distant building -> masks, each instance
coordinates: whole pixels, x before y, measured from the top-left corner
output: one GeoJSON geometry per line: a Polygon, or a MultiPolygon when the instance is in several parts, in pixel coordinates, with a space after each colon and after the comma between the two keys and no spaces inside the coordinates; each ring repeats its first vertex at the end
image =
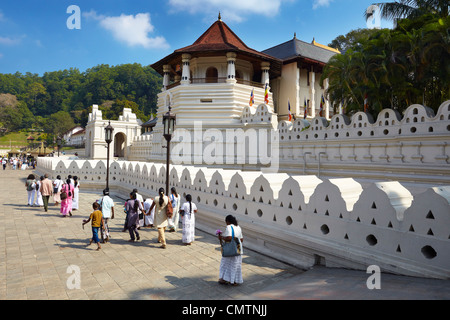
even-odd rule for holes
{"type": "Polygon", "coordinates": [[[78,131],[71,136],[71,146],[80,147],[84,147],[85,143],[85,129],[82,129],[84,130],[78,131]]]}
{"type": "MultiPolygon", "coordinates": [[[[85,130],[84,128],[80,126],[77,126],[72,128],[63,134],[63,140],[65,141],[65,145],[67,146],[71,146],[74,145],[72,141],[72,136],[75,134],[85,130]]],[[[79,140],[78,138],[77,140],[79,140]]]]}

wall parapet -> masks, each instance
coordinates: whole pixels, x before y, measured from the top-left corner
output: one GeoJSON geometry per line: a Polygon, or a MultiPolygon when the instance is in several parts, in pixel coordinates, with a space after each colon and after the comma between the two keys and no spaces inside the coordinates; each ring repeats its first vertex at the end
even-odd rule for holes
{"type": "MultiPolygon", "coordinates": [[[[446,279],[450,278],[450,185],[427,188],[425,192],[414,195],[397,182],[376,182],[364,187],[353,178],[333,179],[321,179],[314,175],[291,175],[284,173],[268,173],[174,165],[170,171],[171,186],[175,186],[181,195],[190,194],[199,209],[198,218],[199,226],[213,233],[216,227],[222,225],[226,214],[234,214],[243,228],[249,247],[302,267],[309,268],[319,260],[330,266],[363,269],[371,264],[379,265],[382,270],[399,274],[446,279]]],[[[163,164],[132,161],[113,161],[110,166],[110,187],[113,191],[124,194],[135,187],[146,196],[155,196],[159,187],[165,185],[165,168],[163,164]]],[[[106,171],[105,160],[60,160],[53,158],[40,158],[37,170],[50,176],[76,174],[85,187],[102,190],[106,171]]]]}

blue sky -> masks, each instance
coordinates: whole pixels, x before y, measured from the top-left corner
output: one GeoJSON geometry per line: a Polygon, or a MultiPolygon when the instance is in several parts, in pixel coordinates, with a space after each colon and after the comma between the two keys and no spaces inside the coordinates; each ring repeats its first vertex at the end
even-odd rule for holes
{"type": "MultiPolygon", "coordinates": [[[[363,17],[363,13],[374,1],[368,0],[160,0],[17,0],[0,3],[0,73],[30,72],[42,75],[44,72],[76,68],[82,71],[100,64],[116,65],[135,62],[145,65],[154,63],[177,49],[191,44],[215,21],[220,10],[224,22],[251,48],[261,51],[291,39],[295,31],[299,39],[310,42],[314,37],[317,42],[327,44],[337,36],[358,28],[368,28],[367,24],[363,17]],[[79,19],[71,19],[77,17],[77,13],[68,9],[73,5],[80,9],[79,19]],[[68,23],[75,26],[78,21],[80,29],[70,29],[68,23]]],[[[381,20],[381,27],[392,28],[392,23],[381,20]]]]}

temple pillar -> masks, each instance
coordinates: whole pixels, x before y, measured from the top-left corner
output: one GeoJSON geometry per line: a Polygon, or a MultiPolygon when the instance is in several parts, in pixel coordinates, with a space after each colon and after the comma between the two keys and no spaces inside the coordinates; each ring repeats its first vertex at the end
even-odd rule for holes
{"type": "Polygon", "coordinates": [[[330,106],[328,96],[326,95],[329,85],[329,80],[327,77],[324,81],[324,91],[325,107],[324,105],[325,111],[325,118],[328,119],[329,119],[330,115],[329,108],[330,106]]]}
{"type": "Polygon", "coordinates": [[[182,71],[181,84],[184,85],[190,84],[190,61],[191,55],[189,54],[182,54],[182,71]]]}
{"type": "Polygon", "coordinates": [[[314,118],[315,116],[315,74],[314,69],[315,68],[311,67],[310,76],[310,99],[311,117],[314,118]]]}
{"type": "Polygon", "coordinates": [[[269,83],[269,77],[270,63],[268,62],[262,62],[261,65],[262,74],[261,78],[261,82],[264,86],[267,83],[269,83]]]}
{"type": "Polygon", "coordinates": [[[227,58],[228,67],[227,74],[227,78],[226,82],[229,83],[236,83],[236,70],[235,66],[236,58],[236,53],[232,52],[229,52],[226,54],[227,58]]]}
{"type": "Polygon", "coordinates": [[[162,89],[164,92],[169,84],[170,80],[170,65],[164,65],[163,68],[164,75],[163,78],[163,87],[162,89]]]}

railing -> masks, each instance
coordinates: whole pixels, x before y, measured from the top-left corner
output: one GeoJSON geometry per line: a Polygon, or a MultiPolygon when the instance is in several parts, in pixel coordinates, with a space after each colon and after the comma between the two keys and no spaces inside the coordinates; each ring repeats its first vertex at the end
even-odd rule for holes
{"type": "Polygon", "coordinates": [[[226,77],[208,77],[204,78],[191,78],[191,83],[194,84],[214,83],[225,83],[227,79],[226,77]]]}
{"type": "MultiPolygon", "coordinates": [[[[191,84],[196,84],[215,83],[226,83],[227,78],[225,77],[207,77],[205,78],[191,78],[190,80],[191,84]]],[[[264,88],[264,84],[257,82],[246,80],[240,78],[236,78],[237,83],[246,85],[259,88],[264,88]]],[[[171,84],[166,87],[166,90],[168,90],[180,85],[179,81],[171,84]]]]}
{"type": "Polygon", "coordinates": [[[264,84],[257,82],[246,80],[240,78],[236,78],[237,82],[237,83],[246,85],[260,88],[264,88],[264,84]]]}
{"type": "Polygon", "coordinates": [[[167,86],[166,89],[167,90],[171,89],[181,84],[180,83],[179,81],[177,82],[175,82],[167,86]]]}

